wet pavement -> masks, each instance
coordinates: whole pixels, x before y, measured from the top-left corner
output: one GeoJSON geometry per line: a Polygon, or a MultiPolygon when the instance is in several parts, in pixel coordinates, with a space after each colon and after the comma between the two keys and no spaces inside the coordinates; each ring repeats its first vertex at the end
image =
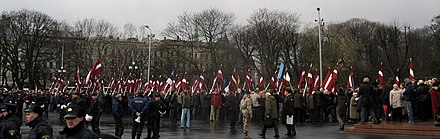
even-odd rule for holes
{"type": "MultiPolygon", "coordinates": [[[[231,129],[229,126],[229,121],[222,121],[214,123],[208,121],[196,120],[191,120],[191,127],[188,129],[180,129],[180,122],[172,122],[167,119],[161,120],[160,139],[237,139],[243,138],[243,132],[241,124],[237,124],[235,129],[231,129]]],[[[285,136],[286,130],[285,126],[280,124],[279,129],[280,139],[292,138],[299,139],[313,139],[323,137],[326,139],[395,139],[428,139],[431,137],[421,137],[399,136],[370,135],[366,134],[354,134],[343,132],[338,129],[337,123],[331,123],[316,125],[307,123],[305,124],[297,124],[296,127],[297,135],[294,137],[285,136]]],[[[114,134],[114,124],[113,117],[108,114],[102,114],[100,127],[102,133],[114,134]]],[[[49,113],[49,121],[53,124],[54,130],[54,137],[56,137],[63,127],[62,122],[58,118],[57,120],[58,113],[49,113]]],[[[249,126],[249,133],[252,138],[261,138],[258,134],[262,128],[262,123],[251,123],[249,126]]],[[[122,139],[131,139],[131,121],[127,115],[124,119],[125,130],[122,139]]],[[[29,127],[25,126],[22,126],[22,138],[26,138],[29,132],[29,127]]],[[[274,138],[274,128],[269,128],[266,133],[266,138],[274,138]]],[[[146,138],[147,129],[145,125],[143,132],[142,138],[146,138]]]]}

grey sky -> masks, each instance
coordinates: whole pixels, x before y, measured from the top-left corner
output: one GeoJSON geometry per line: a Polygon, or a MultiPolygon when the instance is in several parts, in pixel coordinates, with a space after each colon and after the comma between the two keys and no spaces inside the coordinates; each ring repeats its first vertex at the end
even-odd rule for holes
{"type": "Polygon", "coordinates": [[[260,8],[264,8],[295,12],[299,14],[303,26],[311,24],[317,17],[316,6],[321,7],[322,16],[326,22],[340,22],[345,21],[351,18],[364,18],[374,21],[379,21],[383,23],[391,23],[396,22],[402,25],[410,25],[417,28],[430,24],[430,20],[435,16],[440,14],[440,0],[0,0],[0,11],[18,10],[23,8],[41,11],[58,20],[72,23],[83,18],[89,18],[104,19],[118,26],[120,31],[125,23],[134,23],[137,27],[147,23],[152,29],[154,33],[158,33],[163,30],[168,22],[176,20],[176,16],[186,11],[191,12],[195,12],[210,8],[217,8],[223,11],[232,12],[237,16],[236,24],[246,24],[246,21],[252,12],[260,8]]]}

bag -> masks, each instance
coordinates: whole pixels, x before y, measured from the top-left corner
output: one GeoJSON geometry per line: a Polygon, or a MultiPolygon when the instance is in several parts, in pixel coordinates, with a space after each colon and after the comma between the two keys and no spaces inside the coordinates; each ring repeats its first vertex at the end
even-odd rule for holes
{"type": "Polygon", "coordinates": [[[289,115],[291,116],[287,115],[286,118],[286,124],[289,125],[293,125],[293,115],[289,115]]]}
{"type": "Polygon", "coordinates": [[[274,120],[267,116],[266,117],[264,120],[264,127],[269,128],[273,128],[274,126],[274,120]]]}

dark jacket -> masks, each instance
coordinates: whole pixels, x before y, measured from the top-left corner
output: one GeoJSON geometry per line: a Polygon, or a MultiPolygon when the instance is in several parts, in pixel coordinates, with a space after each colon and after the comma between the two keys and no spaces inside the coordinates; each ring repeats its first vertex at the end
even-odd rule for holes
{"type": "Polygon", "coordinates": [[[274,96],[272,95],[268,96],[270,97],[266,97],[265,102],[265,115],[269,115],[271,119],[275,119],[278,118],[277,111],[276,101],[274,96]]]}
{"type": "Polygon", "coordinates": [[[304,108],[304,98],[302,94],[300,93],[291,94],[294,96],[292,96],[294,100],[294,108],[304,108]]]}
{"type": "Polygon", "coordinates": [[[284,116],[291,115],[295,114],[294,113],[294,110],[296,102],[295,103],[296,99],[295,98],[297,97],[293,95],[295,94],[289,94],[284,98],[283,105],[283,112],[284,116]]]}
{"type": "Polygon", "coordinates": [[[25,124],[31,128],[31,129],[29,133],[28,139],[52,139],[53,137],[53,129],[51,124],[46,121],[43,117],[39,116],[32,121],[27,124],[25,124]]]}
{"type": "Polygon", "coordinates": [[[326,101],[325,98],[324,94],[322,92],[318,91],[317,91],[313,94],[313,98],[314,106],[317,107],[325,106],[326,101]]]}
{"type": "Polygon", "coordinates": [[[124,111],[121,103],[123,103],[117,99],[114,99],[112,103],[112,113],[115,119],[116,118],[118,119],[123,117],[123,115],[124,111]]]}
{"type": "Polygon", "coordinates": [[[182,108],[189,108],[187,109],[191,108],[191,96],[187,94],[188,95],[183,95],[182,98],[182,108]]]}
{"type": "Polygon", "coordinates": [[[227,103],[229,107],[228,110],[231,111],[237,111],[239,110],[239,106],[237,98],[237,96],[232,95],[234,94],[229,94],[226,100],[226,105],[227,103]]]}
{"type": "Polygon", "coordinates": [[[91,116],[100,116],[100,115],[104,110],[103,111],[103,107],[102,105],[98,99],[94,100],[92,100],[92,101],[89,113],[87,113],[91,116]]]}
{"type": "Polygon", "coordinates": [[[147,117],[155,116],[153,117],[159,116],[159,104],[156,100],[152,99],[148,101],[148,104],[147,117]]]}
{"type": "Polygon", "coordinates": [[[415,95],[414,91],[416,87],[414,87],[416,86],[410,83],[409,82],[405,88],[405,92],[404,90],[402,99],[406,101],[413,101],[415,100],[415,96],[413,95],[415,95]]]}
{"type": "Polygon", "coordinates": [[[131,101],[130,109],[133,115],[137,112],[141,113],[142,116],[145,116],[146,111],[147,113],[148,107],[148,102],[146,98],[144,97],[138,96],[134,98],[131,101]]]}
{"type": "Polygon", "coordinates": [[[192,98],[192,106],[196,107],[200,107],[201,105],[200,95],[201,94],[197,93],[193,95],[192,98]]]}
{"type": "Polygon", "coordinates": [[[346,106],[346,102],[347,104],[348,100],[347,96],[343,93],[339,93],[336,97],[334,101],[336,105],[336,114],[341,115],[341,114],[345,114],[346,106]]]}
{"type": "Polygon", "coordinates": [[[376,106],[376,102],[374,97],[373,86],[367,83],[362,83],[360,86],[358,95],[362,96],[362,107],[369,106],[376,106]]]}
{"type": "Polygon", "coordinates": [[[66,127],[60,132],[58,137],[56,138],[59,139],[99,139],[99,136],[95,133],[89,129],[85,127],[84,123],[83,122],[79,122],[78,125],[71,129],[66,127]]]}
{"type": "Polygon", "coordinates": [[[1,120],[0,125],[0,138],[3,139],[17,139],[19,138],[21,122],[17,117],[15,114],[10,115],[1,120]]]}
{"type": "Polygon", "coordinates": [[[209,95],[207,94],[201,94],[200,97],[201,107],[204,108],[210,108],[210,101],[211,103],[210,99],[211,100],[209,95]]]}

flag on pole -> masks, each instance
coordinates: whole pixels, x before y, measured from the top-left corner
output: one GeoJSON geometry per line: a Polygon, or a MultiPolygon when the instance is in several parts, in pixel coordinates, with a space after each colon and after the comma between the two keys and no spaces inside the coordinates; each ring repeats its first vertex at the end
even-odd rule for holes
{"type": "MultiPolygon", "coordinates": [[[[222,68],[222,65],[221,64],[218,68],[218,70],[216,76],[220,82],[220,89],[221,91],[224,87],[223,80],[222,68]]],[[[213,83],[216,83],[216,79],[215,82],[213,83]]]]}
{"type": "Polygon", "coordinates": [[[324,89],[326,89],[330,91],[334,85],[337,81],[337,80],[338,64],[338,62],[331,73],[330,74],[330,69],[327,76],[323,83],[324,83],[324,89]]]}
{"type": "Polygon", "coordinates": [[[199,86],[199,90],[202,91],[200,90],[205,90],[206,87],[204,75],[203,77],[202,73],[199,77],[199,83],[200,81],[199,86]]]}
{"type": "Polygon", "coordinates": [[[279,80],[277,81],[281,80],[282,76],[283,76],[284,68],[284,64],[282,63],[281,62],[280,67],[278,73],[277,79],[279,80]]]}
{"type": "Polygon", "coordinates": [[[309,90],[309,94],[307,95],[309,95],[314,91],[318,90],[320,86],[319,79],[319,74],[317,73],[316,75],[315,73],[315,77],[314,86],[310,92],[309,90]]]}
{"type": "Polygon", "coordinates": [[[381,61],[378,73],[378,77],[377,78],[381,86],[384,86],[384,80],[383,69],[382,68],[383,64],[381,61]]]}
{"type": "Polygon", "coordinates": [[[270,84],[275,91],[277,88],[277,82],[276,77],[277,79],[276,75],[276,71],[272,77],[271,76],[270,84]]]}
{"type": "Polygon", "coordinates": [[[409,62],[410,72],[409,79],[412,80],[413,80],[414,76],[413,66],[412,62],[412,58],[409,58],[409,62]]]}
{"type": "Polygon", "coordinates": [[[347,82],[347,89],[353,88],[354,87],[353,72],[352,68],[350,68],[350,71],[347,82]]]}
{"type": "Polygon", "coordinates": [[[302,70],[302,71],[299,82],[298,87],[300,89],[302,89],[304,87],[303,82],[306,75],[305,72],[305,70],[302,70]]]}
{"type": "Polygon", "coordinates": [[[249,68],[248,70],[248,74],[246,75],[245,84],[245,85],[247,88],[248,89],[242,88],[249,91],[252,89],[253,89],[252,79],[250,73],[251,75],[250,70],[249,68]]]}
{"type": "Polygon", "coordinates": [[[313,68],[313,64],[311,64],[307,74],[307,78],[306,81],[308,85],[309,91],[312,90],[314,84],[313,83],[313,74],[312,76],[313,68]]]}
{"type": "Polygon", "coordinates": [[[92,77],[93,77],[99,74],[104,70],[100,60],[98,58],[97,60],[90,71],[89,72],[84,82],[84,84],[88,84],[88,83],[92,77]]]}
{"type": "Polygon", "coordinates": [[[237,91],[238,87],[237,80],[234,74],[231,75],[231,80],[232,90],[233,92],[237,91]]]}
{"type": "Polygon", "coordinates": [[[264,89],[265,81],[264,80],[264,76],[261,74],[260,73],[259,86],[260,90],[264,89]]]}

